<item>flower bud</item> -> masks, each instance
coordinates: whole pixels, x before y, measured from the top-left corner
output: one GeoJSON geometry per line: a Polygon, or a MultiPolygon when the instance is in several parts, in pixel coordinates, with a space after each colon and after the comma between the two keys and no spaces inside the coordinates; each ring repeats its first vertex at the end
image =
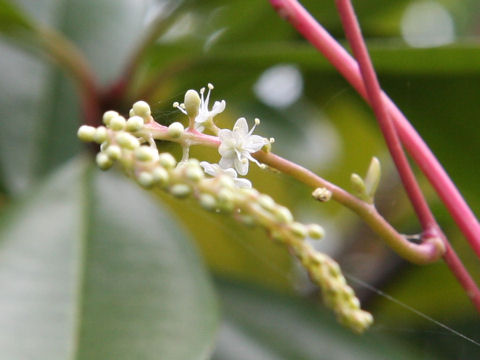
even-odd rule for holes
{"type": "Polygon", "coordinates": [[[160,164],[167,169],[171,169],[175,167],[176,163],[176,161],[174,157],[171,154],[167,153],[164,153],[160,154],[158,159],[160,164]]]}
{"type": "Polygon", "coordinates": [[[131,132],[135,132],[140,130],[143,128],[144,124],[144,119],[139,116],[133,116],[129,118],[126,123],[126,130],[131,132]]]}
{"type": "Polygon", "coordinates": [[[257,201],[263,208],[270,211],[274,209],[276,205],[276,204],[272,198],[269,195],[263,194],[259,196],[257,201]]]}
{"type": "Polygon", "coordinates": [[[308,231],[308,236],[313,239],[320,239],[324,237],[325,233],[324,228],[316,224],[312,224],[307,227],[308,231]]]}
{"type": "Polygon", "coordinates": [[[122,147],[127,149],[132,150],[140,146],[140,144],[137,138],[130,134],[125,132],[121,132],[116,135],[116,140],[118,144],[122,147]]]}
{"type": "Polygon", "coordinates": [[[306,226],[298,222],[295,222],[291,224],[289,228],[294,235],[303,239],[306,238],[307,234],[307,230],[306,226]]]}
{"type": "Polygon", "coordinates": [[[151,116],[151,110],[149,104],[144,101],[137,101],[133,106],[133,110],[134,114],[141,117],[146,120],[151,116]]]}
{"type": "Polygon", "coordinates": [[[167,171],[163,168],[159,166],[158,166],[153,169],[152,174],[155,182],[161,184],[159,185],[164,185],[168,182],[169,176],[167,171]]]}
{"type": "Polygon", "coordinates": [[[192,164],[188,164],[185,171],[185,174],[188,179],[194,181],[194,182],[198,182],[200,180],[204,177],[204,173],[200,167],[192,164]]]}
{"type": "Polygon", "coordinates": [[[107,154],[101,152],[96,155],[96,162],[99,168],[103,170],[106,170],[110,168],[113,164],[112,160],[111,160],[107,154]]]}
{"type": "Polygon", "coordinates": [[[94,135],[94,141],[99,144],[100,144],[107,140],[107,134],[108,136],[107,129],[103,126],[101,126],[97,128],[94,135]]]}
{"type": "Polygon", "coordinates": [[[168,126],[167,135],[172,138],[178,138],[183,134],[184,130],[185,130],[183,125],[182,124],[178,122],[174,122],[168,126]]]}
{"type": "Polygon", "coordinates": [[[140,161],[145,162],[150,162],[155,160],[158,158],[158,154],[157,150],[152,148],[148,146],[143,145],[135,149],[135,158],[140,161]]]}
{"type": "Polygon", "coordinates": [[[278,206],[275,210],[275,215],[279,221],[285,223],[289,223],[293,221],[293,217],[289,209],[283,206],[278,206]]]}
{"type": "Polygon", "coordinates": [[[234,195],[231,190],[227,188],[223,188],[218,192],[217,196],[220,209],[227,212],[231,212],[233,210],[234,206],[234,195]]]}
{"type": "Polygon", "coordinates": [[[108,111],[104,113],[103,118],[103,123],[108,126],[109,126],[111,119],[113,119],[115,117],[119,116],[118,112],[114,111],[108,111]]]}
{"type": "Polygon", "coordinates": [[[111,160],[118,160],[121,156],[122,152],[120,147],[117,145],[111,145],[106,148],[105,152],[111,160]]]}
{"type": "Polygon", "coordinates": [[[194,90],[191,89],[187,91],[185,95],[184,100],[185,109],[189,117],[193,118],[197,116],[199,108],[201,101],[199,94],[194,90]]]}
{"type": "Polygon", "coordinates": [[[117,116],[112,118],[111,118],[108,126],[113,130],[115,131],[119,131],[124,129],[126,125],[126,121],[124,117],[122,116],[117,116]]]}
{"type": "Polygon", "coordinates": [[[137,180],[140,185],[145,188],[149,188],[153,186],[154,182],[154,178],[152,174],[146,171],[142,171],[138,176],[137,180]]]}
{"type": "Polygon", "coordinates": [[[215,199],[212,195],[206,193],[199,195],[199,202],[202,207],[206,210],[211,211],[215,209],[217,205],[217,203],[215,199]]]}
{"type": "Polygon", "coordinates": [[[86,142],[90,142],[94,141],[96,130],[94,127],[85,125],[83,125],[78,129],[77,134],[78,138],[83,141],[86,142]]]}
{"type": "Polygon", "coordinates": [[[191,188],[188,185],[184,184],[174,184],[170,189],[170,193],[174,196],[178,198],[184,198],[188,196],[191,192],[191,188]]]}

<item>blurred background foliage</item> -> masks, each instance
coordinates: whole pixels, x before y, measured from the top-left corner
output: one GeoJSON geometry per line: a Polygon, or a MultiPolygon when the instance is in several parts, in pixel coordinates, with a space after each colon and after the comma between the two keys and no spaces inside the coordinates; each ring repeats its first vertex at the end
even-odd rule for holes
{"type": "MultiPolygon", "coordinates": [[[[7,359],[66,359],[68,355],[78,359],[207,359],[213,351],[213,359],[341,359],[406,358],[470,359],[480,355],[480,348],[362,285],[363,281],[466,335],[480,341],[478,316],[443,262],[421,267],[405,263],[389,250],[353,214],[333,203],[317,204],[310,199],[311,190],[282,174],[251,168],[253,186],[291,208],[298,220],[323,224],[328,236],[314,246],[338,260],[376,322],[362,338],[348,333],[322,307],[317,290],[283,248],[274,245],[262,230],[244,228],[227,217],[205,213],[192,201],[179,201],[163,194],[142,192],[119,173],[104,175],[93,168],[75,134],[83,116],[80,98],[69,73],[55,65],[38,34],[39,27],[55,29],[80,49],[102,87],[101,110],[127,110],[138,98],[151,102],[157,122],[167,124],[182,119],[172,106],[190,88],[198,89],[210,82],[214,83],[213,100],[226,99],[227,111],[218,117],[220,126],[230,127],[239,116],[263,119],[257,133],[277,139],[273,151],[305,166],[347,189],[351,172],[364,173],[372,155],[381,158],[384,171],[376,205],[403,234],[420,231],[369,108],[323,58],[271,9],[268,1],[246,0],[171,1],[151,0],[1,0],[0,5],[0,91],[0,305],[0,357],[7,359]],[[115,93],[125,68],[158,16],[164,17],[163,30],[145,50],[119,96],[115,93]]],[[[475,213],[480,213],[478,112],[480,87],[480,4],[476,1],[391,1],[354,1],[382,85],[419,131],[463,193],[475,213]]],[[[476,280],[480,281],[480,264],[427,184],[420,177],[438,220],[476,280]]],[[[343,34],[333,1],[304,0],[303,5],[342,42],[343,34]]],[[[214,150],[192,149],[193,155],[216,163],[218,156],[214,150]]],[[[179,154],[176,145],[160,144],[161,148],[179,154]]]]}

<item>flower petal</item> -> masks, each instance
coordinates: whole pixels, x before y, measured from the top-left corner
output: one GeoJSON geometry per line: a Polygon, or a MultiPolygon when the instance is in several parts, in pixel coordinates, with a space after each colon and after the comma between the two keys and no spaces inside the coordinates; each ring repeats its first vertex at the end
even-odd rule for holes
{"type": "Polygon", "coordinates": [[[225,156],[221,158],[219,162],[219,166],[224,169],[232,168],[234,165],[234,158],[232,157],[225,157],[225,156]]]}
{"type": "Polygon", "coordinates": [[[203,168],[205,173],[212,176],[216,176],[216,175],[220,169],[218,164],[212,164],[205,161],[201,161],[199,165],[203,168]]]}
{"type": "Polygon", "coordinates": [[[223,101],[215,101],[215,102],[210,113],[212,117],[215,116],[224,111],[226,104],[225,100],[221,100],[223,101]]]}
{"type": "Polygon", "coordinates": [[[249,163],[247,159],[242,157],[241,159],[237,158],[234,159],[234,166],[237,171],[239,175],[245,175],[248,173],[249,163]]]}
{"type": "Polygon", "coordinates": [[[235,178],[234,180],[234,184],[239,188],[250,188],[252,187],[252,183],[247,179],[243,178],[235,178]]]}
{"type": "Polygon", "coordinates": [[[243,137],[246,137],[248,134],[248,125],[246,120],[243,116],[236,121],[236,122],[233,128],[233,132],[238,134],[243,137]]]}
{"type": "Polygon", "coordinates": [[[244,147],[242,148],[251,153],[258,151],[265,145],[269,142],[266,138],[256,135],[252,135],[248,137],[243,146],[244,147]]]}

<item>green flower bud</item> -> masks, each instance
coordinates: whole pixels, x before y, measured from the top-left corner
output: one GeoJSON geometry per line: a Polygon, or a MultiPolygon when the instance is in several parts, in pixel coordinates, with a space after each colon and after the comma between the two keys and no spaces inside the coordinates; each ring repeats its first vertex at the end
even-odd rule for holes
{"type": "Polygon", "coordinates": [[[275,215],[280,222],[285,223],[289,223],[293,221],[293,217],[289,209],[283,206],[277,206],[275,210],[275,215]]]}
{"type": "Polygon", "coordinates": [[[205,210],[212,211],[216,208],[217,204],[216,199],[211,195],[206,193],[199,195],[199,202],[200,204],[205,210]]]}
{"type": "Polygon", "coordinates": [[[171,123],[168,127],[167,133],[169,137],[174,138],[178,138],[183,134],[184,130],[185,130],[183,125],[182,124],[178,122],[171,123]]]}
{"type": "Polygon", "coordinates": [[[108,111],[104,113],[103,118],[103,123],[108,126],[109,126],[111,119],[113,119],[115,117],[119,116],[118,112],[114,111],[108,111]]]}
{"type": "Polygon", "coordinates": [[[158,158],[158,154],[157,150],[152,148],[148,146],[143,145],[135,149],[135,158],[140,161],[145,162],[150,162],[155,160],[158,158]]]}
{"type": "Polygon", "coordinates": [[[184,198],[191,194],[191,189],[188,185],[184,184],[175,184],[177,185],[173,185],[170,189],[170,193],[176,197],[179,198],[184,198]]]}
{"type": "Polygon", "coordinates": [[[86,142],[90,142],[94,141],[96,130],[94,127],[85,125],[83,125],[78,129],[77,134],[78,138],[83,141],[86,142]]]}
{"type": "Polygon", "coordinates": [[[140,146],[140,144],[137,138],[130,134],[125,132],[121,132],[116,135],[116,142],[122,147],[127,149],[132,150],[140,146]]]}
{"type": "Polygon", "coordinates": [[[121,148],[117,145],[111,145],[106,148],[105,152],[109,157],[112,160],[118,160],[121,156],[122,153],[121,148]]]}
{"type": "Polygon", "coordinates": [[[189,117],[193,118],[197,116],[199,108],[201,101],[200,97],[197,91],[191,89],[186,92],[184,100],[185,109],[189,117]]]}
{"type": "Polygon", "coordinates": [[[220,185],[224,188],[230,189],[234,189],[235,188],[235,184],[233,180],[230,176],[226,175],[220,175],[218,180],[220,185]]]}
{"type": "Polygon", "coordinates": [[[159,166],[158,166],[153,169],[152,173],[155,183],[159,183],[160,185],[164,185],[168,182],[169,176],[167,171],[163,168],[159,166]]]}
{"type": "Polygon", "coordinates": [[[303,239],[306,238],[306,237],[308,233],[306,226],[298,222],[293,222],[289,227],[291,231],[294,235],[303,239]]]}
{"type": "Polygon", "coordinates": [[[137,180],[140,185],[145,188],[149,188],[153,186],[154,182],[154,176],[150,173],[146,171],[143,171],[138,175],[137,180]]]}
{"type": "Polygon", "coordinates": [[[224,188],[219,191],[217,195],[219,208],[224,211],[227,212],[231,212],[233,209],[235,204],[234,203],[234,195],[232,191],[228,188],[224,188]]]}
{"type": "Polygon", "coordinates": [[[143,118],[146,120],[151,116],[151,110],[149,104],[144,101],[137,101],[133,106],[133,110],[134,114],[143,118]]]}
{"type": "Polygon", "coordinates": [[[131,117],[136,116],[134,111],[133,108],[129,110],[129,117],[131,117]]]}
{"type": "Polygon", "coordinates": [[[203,178],[204,177],[204,173],[202,169],[197,165],[191,164],[187,164],[185,171],[185,174],[188,179],[197,182],[203,178]]]}
{"type": "Polygon", "coordinates": [[[117,131],[124,130],[126,125],[126,121],[124,117],[122,116],[117,116],[110,119],[109,126],[112,130],[117,131]]]}
{"type": "Polygon", "coordinates": [[[110,159],[108,155],[102,152],[101,152],[96,155],[96,162],[99,168],[103,170],[107,170],[108,169],[113,165],[113,161],[110,159]]]}
{"type": "Polygon", "coordinates": [[[176,163],[176,161],[174,157],[171,154],[167,153],[164,153],[160,154],[158,159],[160,164],[167,169],[171,169],[175,167],[176,163]]]}
{"type": "Polygon", "coordinates": [[[144,124],[144,119],[139,116],[133,116],[129,118],[126,123],[126,130],[131,132],[135,132],[140,130],[143,128],[144,124]]]}
{"type": "Polygon", "coordinates": [[[107,140],[108,133],[106,128],[103,126],[101,126],[97,128],[94,135],[94,141],[99,144],[100,144],[107,140]]]}
{"type": "Polygon", "coordinates": [[[257,201],[263,208],[270,211],[274,209],[276,205],[275,201],[268,195],[264,194],[263,194],[259,196],[257,201]]]}
{"type": "Polygon", "coordinates": [[[312,224],[307,227],[308,231],[308,236],[313,239],[320,239],[324,237],[325,233],[324,228],[316,224],[312,224]]]}

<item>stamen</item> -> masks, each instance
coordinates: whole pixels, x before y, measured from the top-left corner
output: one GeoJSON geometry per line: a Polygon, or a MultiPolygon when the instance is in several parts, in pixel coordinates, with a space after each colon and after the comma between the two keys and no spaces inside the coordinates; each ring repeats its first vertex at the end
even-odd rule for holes
{"type": "Polygon", "coordinates": [[[183,103],[181,104],[177,103],[179,102],[174,102],[173,105],[173,107],[178,109],[179,110],[184,114],[187,115],[187,113],[185,109],[185,105],[183,103]]]}

